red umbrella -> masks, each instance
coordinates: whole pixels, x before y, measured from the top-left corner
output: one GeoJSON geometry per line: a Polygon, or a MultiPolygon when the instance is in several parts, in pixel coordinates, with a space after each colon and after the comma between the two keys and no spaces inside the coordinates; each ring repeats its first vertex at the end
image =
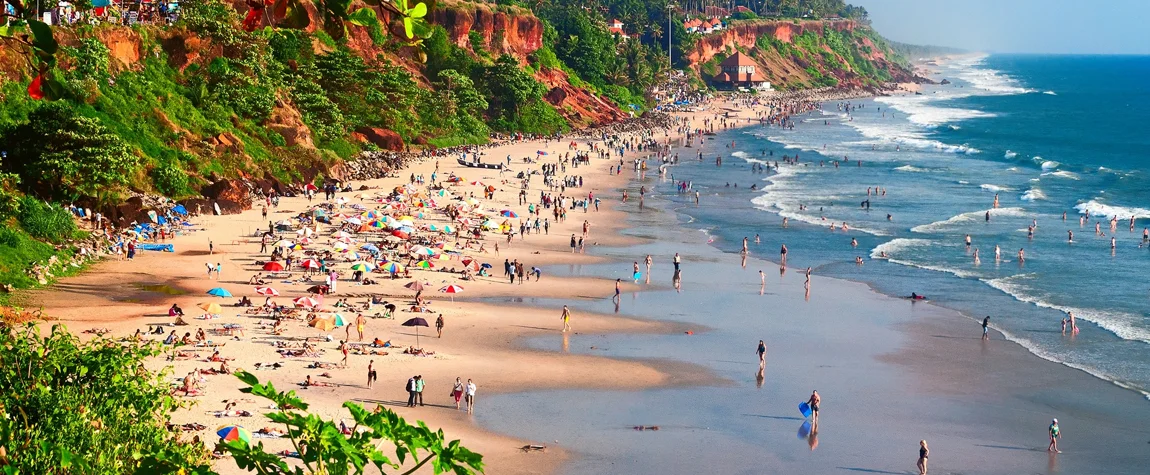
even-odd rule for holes
{"type": "Polygon", "coordinates": [[[284,270],[283,265],[278,262],[268,262],[263,265],[263,271],[277,272],[284,270]]]}
{"type": "Polygon", "coordinates": [[[280,296],[279,292],[275,289],[270,287],[256,287],[255,292],[260,295],[271,296],[280,296]]]}
{"type": "Polygon", "coordinates": [[[409,233],[402,231],[398,230],[394,230],[391,234],[402,239],[407,239],[410,237],[409,233]]]}
{"type": "Polygon", "coordinates": [[[304,268],[309,269],[317,269],[321,267],[320,263],[314,259],[306,259],[301,261],[299,265],[304,268]]]}

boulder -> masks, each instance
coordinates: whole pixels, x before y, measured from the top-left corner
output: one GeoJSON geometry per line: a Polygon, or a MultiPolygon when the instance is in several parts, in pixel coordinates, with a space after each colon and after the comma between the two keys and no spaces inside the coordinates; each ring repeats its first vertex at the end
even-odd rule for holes
{"type": "Polygon", "coordinates": [[[397,133],[391,130],[371,127],[363,127],[356,130],[357,133],[362,134],[367,141],[374,144],[383,150],[396,151],[400,151],[404,150],[405,145],[401,136],[397,133]]]}
{"type": "Polygon", "coordinates": [[[250,209],[252,205],[252,199],[248,187],[242,181],[236,180],[223,179],[207,186],[201,191],[202,195],[209,199],[220,203],[222,209],[225,202],[234,203],[242,209],[250,209]]]}

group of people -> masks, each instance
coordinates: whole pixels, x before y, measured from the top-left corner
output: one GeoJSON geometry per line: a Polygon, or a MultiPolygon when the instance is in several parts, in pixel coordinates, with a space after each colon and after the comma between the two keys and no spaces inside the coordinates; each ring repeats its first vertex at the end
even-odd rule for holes
{"type": "MultiPolygon", "coordinates": [[[[461,400],[465,405],[465,409],[469,414],[474,412],[476,389],[476,384],[469,378],[465,385],[460,377],[457,377],[448,396],[454,399],[456,411],[461,409],[461,400]]],[[[416,375],[409,378],[405,387],[409,395],[407,403],[407,407],[424,406],[423,394],[425,389],[425,381],[421,375],[416,375]]],[[[374,373],[369,364],[369,388],[374,379],[374,373]]]]}

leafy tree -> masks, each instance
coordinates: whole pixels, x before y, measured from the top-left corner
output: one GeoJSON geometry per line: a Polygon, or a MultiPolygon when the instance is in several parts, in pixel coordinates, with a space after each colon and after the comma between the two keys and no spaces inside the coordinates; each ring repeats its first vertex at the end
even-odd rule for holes
{"type": "Polygon", "coordinates": [[[445,98],[450,105],[449,113],[461,112],[469,115],[481,113],[488,109],[489,103],[476,88],[472,79],[454,70],[450,69],[439,72],[435,85],[438,90],[444,93],[445,98]]]}
{"type": "Polygon", "coordinates": [[[96,119],[77,115],[72,107],[64,103],[53,102],[44,104],[29,115],[29,122],[0,130],[0,142],[8,153],[8,160],[3,164],[20,174],[26,187],[45,192],[54,197],[74,199],[84,195],[102,200],[109,197],[117,188],[128,184],[139,163],[139,159],[120,137],[111,132],[96,119]]]}
{"type": "Polygon", "coordinates": [[[494,64],[485,68],[483,76],[486,89],[491,99],[491,105],[498,114],[517,114],[522,106],[542,97],[544,90],[543,86],[520,68],[518,61],[512,56],[505,54],[498,58],[494,64]]]}

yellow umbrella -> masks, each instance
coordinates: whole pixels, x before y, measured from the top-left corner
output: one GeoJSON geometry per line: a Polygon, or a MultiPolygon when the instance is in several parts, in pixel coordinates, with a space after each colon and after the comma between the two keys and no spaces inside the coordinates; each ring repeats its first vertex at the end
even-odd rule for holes
{"type": "Polygon", "coordinates": [[[335,326],[334,319],[326,318],[321,318],[317,317],[310,321],[309,325],[321,331],[328,331],[332,330],[335,326]]]}
{"type": "Polygon", "coordinates": [[[198,306],[210,314],[218,314],[222,313],[222,309],[218,303],[202,303],[198,306]]]}

